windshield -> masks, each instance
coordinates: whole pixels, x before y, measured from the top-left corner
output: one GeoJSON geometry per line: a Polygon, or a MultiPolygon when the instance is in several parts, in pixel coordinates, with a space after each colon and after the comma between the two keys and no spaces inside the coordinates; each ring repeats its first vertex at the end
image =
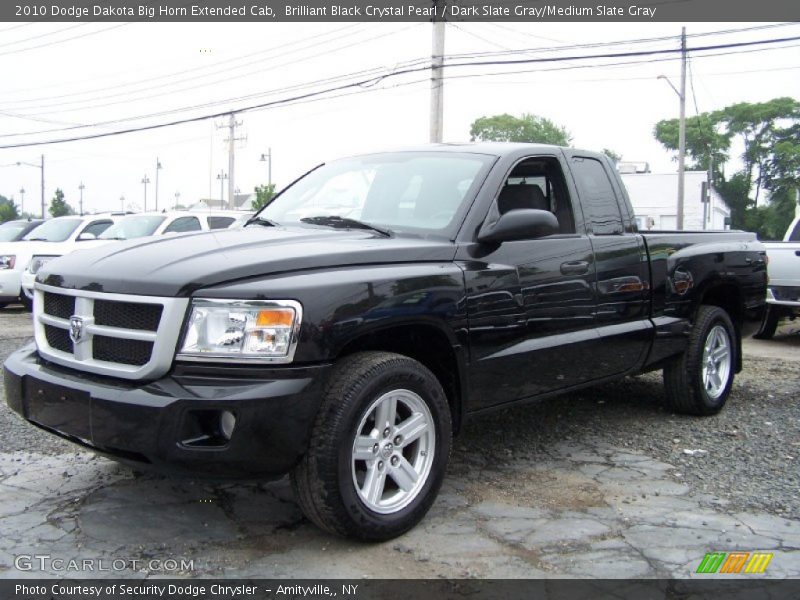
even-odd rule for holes
{"type": "Polygon", "coordinates": [[[16,240],[18,235],[27,227],[28,223],[23,221],[16,221],[12,222],[7,222],[0,225],[0,242],[12,241],[16,240]]]}
{"type": "Polygon", "coordinates": [[[24,236],[23,240],[38,240],[52,242],[60,242],[68,239],[82,221],[80,218],[58,218],[47,221],[24,236]]]}
{"type": "Polygon", "coordinates": [[[167,217],[159,215],[138,215],[136,216],[129,216],[112,225],[97,237],[100,239],[130,239],[153,235],[157,228],[167,217]]]}
{"type": "Polygon", "coordinates": [[[334,216],[358,220],[392,230],[440,231],[446,229],[465,208],[464,200],[473,196],[482,178],[481,174],[489,167],[493,157],[479,154],[444,152],[402,152],[371,155],[347,159],[324,165],[310,173],[283,192],[258,215],[263,218],[281,224],[296,224],[315,217],[334,216]]]}

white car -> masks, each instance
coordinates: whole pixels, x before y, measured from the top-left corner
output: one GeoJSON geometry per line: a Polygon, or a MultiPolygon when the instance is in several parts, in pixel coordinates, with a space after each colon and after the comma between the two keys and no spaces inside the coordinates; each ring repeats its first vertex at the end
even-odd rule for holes
{"type": "Polygon", "coordinates": [[[785,317],[796,318],[800,313],[800,215],[790,225],[782,242],[764,242],[767,252],[769,282],[767,292],[767,310],[758,332],[753,336],[760,339],[770,339],[775,333],[779,320],[785,317]]]}
{"type": "Polygon", "coordinates": [[[29,232],[19,241],[0,243],[0,303],[5,304],[20,300],[30,309],[31,298],[22,293],[21,286],[22,275],[29,266],[34,255],[41,258],[59,256],[78,248],[91,247],[106,242],[98,242],[97,236],[114,223],[121,218],[121,214],[106,213],[92,215],[59,217],[47,220],[29,232]]]}
{"type": "MultiPolygon", "coordinates": [[[[225,211],[210,211],[196,212],[174,211],[131,214],[120,218],[97,235],[94,245],[149,236],[229,228],[241,216],[241,212],[225,211]]],[[[26,302],[32,302],[35,277],[39,269],[50,260],[87,247],[83,242],[76,240],[75,243],[62,245],[57,251],[33,255],[26,270],[22,273],[21,280],[22,293],[26,302]]]]}

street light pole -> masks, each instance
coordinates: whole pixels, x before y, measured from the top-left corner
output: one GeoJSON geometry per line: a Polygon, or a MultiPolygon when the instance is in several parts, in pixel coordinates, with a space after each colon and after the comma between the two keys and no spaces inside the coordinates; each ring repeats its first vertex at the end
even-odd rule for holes
{"type": "Polygon", "coordinates": [[[677,230],[682,230],[684,225],[684,205],[685,183],[685,156],[686,152],[685,123],[686,119],[685,112],[686,88],[686,30],[683,26],[681,38],[681,74],[680,89],[679,91],[665,75],[660,75],[656,78],[665,80],[672,89],[679,97],[679,118],[678,179],[678,190],[676,224],[677,230]]]}
{"type": "Polygon", "coordinates": [[[144,205],[143,212],[147,211],[146,205],[147,199],[147,186],[150,182],[150,181],[146,173],[141,181],[142,185],[143,183],[144,193],[144,205]]]}
{"type": "Polygon", "coordinates": [[[181,195],[179,191],[176,191],[175,194],[175,204],[174,208],[176,208],[176,210],[179,203],[180,194],[181,195]]]}
{"type": "Polygon", "coordinates": [[[163,168],[157,156],[156,163],[155,188],[155,210],[158,211],[158,199],[159,177],[159,171],[163,168]]]}
{"type": "Polygon", "coordinates": [[[41,187],[41,207],[42,219],[46,218],[45,217],[45,192],[44,165],[44,156],[42,153],[40,165],[38,165],[21,161],[16,162],[17,166],[25,165],[40,169],[40,173],[41,177],[40,181],[41,187]]]}
{"type": "Polygon", "coordinates": [[[272,169],[272,159],[271,146],[266,153],[262,153],[260,160],[261,162],[268,161],[268,186],[271,186],[272,182],[272,175],[271,177],[272,169]]]}
{"type": "Polygon", "coordinates": [[[121,208],[121,212],[124,212],[124,205],[125,199],[124,195],[122,195],[120,196],[121,208]]]}
{"type": "Polygon", "coordinates": [[[228,175],[221,170],[217,177],[220,182],[220,208],[224,208],[224,181],[228,179],[228,175]]]}
{"type": "Polygon", "coordinates": [[[83,213],[83,191],[85,188],[84,184],[81,182],[78,187],[79,191],[80,191],[79,208],[79,213],[82,217],[83,213]]]}
{"type": "Polygon", "coordinates": [[[41,170],[40,176],[41,176],[40,182],[41,186],[41,207],[42,219],[45,220],[45,186],[44,165],[45,161],[42,153],[41,158],[40,170],[41,170]]]}
{"type": "Polygon", "coordinates": [[[19,191],[21,199],[20,204],[20,214],[24,213],[24,197],[25,191],[24,187],[21,187],[19,191]]]}

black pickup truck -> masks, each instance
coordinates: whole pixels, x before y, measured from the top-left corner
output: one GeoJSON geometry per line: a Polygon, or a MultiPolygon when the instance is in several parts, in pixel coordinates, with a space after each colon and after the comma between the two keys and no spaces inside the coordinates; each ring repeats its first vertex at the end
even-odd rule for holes
{"type": "Polygon", "coordinates": [[[757,326],[764,310],[767,280],[764,248],[750,232],[637,232],[631,204],[613,166],[601,154],[541,145],[478,144],[433,146],[347,158],[317,167],[288,187],[243,228],[127,242],[80,252],[53,261],[38,272],[35,289],[35,344],[13,353],[4,366],[8,405],[34,425],[132,466],[216,477],[270,477],[289,473],[298,500],[308,518],[328,531],[369,540],[388,539],[412,528],[432,505],[444,477],[453,437],[468,417],[650,370],[662,369],[670,409],[700,416],[722,409],[742,363],[741,340],[748,325],[757,326]]]}

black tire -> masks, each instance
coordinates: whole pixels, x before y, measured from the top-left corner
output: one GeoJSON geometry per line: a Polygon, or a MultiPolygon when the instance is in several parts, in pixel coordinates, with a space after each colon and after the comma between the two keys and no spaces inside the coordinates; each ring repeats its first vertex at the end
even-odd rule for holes
{"type": "Polygon", "coordinates": [[[9,303],[7,302],[0,302],[0,309],[4,309],[9,303]]]}
{"type": "Polygon", "coordinates": [[[667,407],[676,412],[702,416],[715,414],[723,408],[729,395],[733,381],[738,349],[737,339],[735,329],[728,314],[720,307],[704,305],[699,308],[689,338],[688,345],[683,354],[668,364],[664,369],[663,377],[665,386],[667,407]],[[703,360],[704,348],[712,331],[716,326],[721,326],[727,335],[729,351],[729,364],[720,393],[716,396],[710,395],[703,380],[703,360]]]}
{"type": "Polygon", "coordinates": [[[777,310],[771,306],[767,305],[759,328],[753,336],[753,338],[767,340],[772,339],[776,331],[780,317],[777,310]]]}
{"type": "Polygon", "coordinates": [[[32,312],[33,308],[33,301],[23,294],[20,299],[20,301],[23,306],[28,312],[32,312]]]}
{"type": "Polygon", "coordinates": [[[323,393],[322,403],[314,424],[309,450],[290,475],[294,493],[305,515],[318,526],[331,533],[368,541],[381,541],[391,539],[411,529],[423,518],[433,503],[442,484],[452,445],[452,427],[449,407],[446,396],[438,380],[423,364],[404,356],[385,352],[360,352],[343,358],[336,365],[323,393]],[[430,412],[435,440],[432,445],[434,452],[426,478],[409,504],[390,514],[381,514],[370,509],[359,495],[353,476],[353,444],[362,420],[368,416],[373,403],[392,390],[409,390],[422,399],[430,412]]]}

